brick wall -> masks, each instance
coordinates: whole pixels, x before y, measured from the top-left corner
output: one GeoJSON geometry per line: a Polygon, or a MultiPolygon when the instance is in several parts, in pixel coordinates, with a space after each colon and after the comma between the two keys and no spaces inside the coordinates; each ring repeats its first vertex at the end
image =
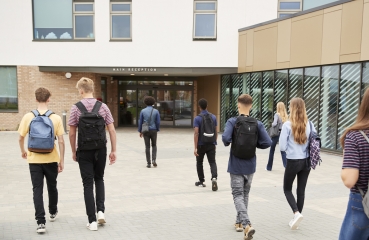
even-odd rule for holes
{"type": "MultiPolygon", "coordinates": [[[[62,116],[63,111],[67,111],[67,121],[68,119],[71,106],[80,100],[80,97],[76,88],[75,87],[77,81],[82,77],[86,77],[95,81],[95,92],[94,97],[98,98],[101,97],[101,75],[93,73],[72,73],[72,77],[70,79],[66,79],[65,72],[40,72],[37,66],[17,66],[18,92],[18,107],[19,113],[0,113],[0,130],[16,130],[24,114],[38,107],[35,99],[34,92],[38,87],[44,87],[50,90],[52,94],[48,108],[58,115],[62,116]]],[[[108,91],[107,97],[108,101],[108,105],[111,110],[116,123],[118,123],[117,85],[117,81],[111,84],[110,77],[108,77],[107,85],[108,91]]]]}

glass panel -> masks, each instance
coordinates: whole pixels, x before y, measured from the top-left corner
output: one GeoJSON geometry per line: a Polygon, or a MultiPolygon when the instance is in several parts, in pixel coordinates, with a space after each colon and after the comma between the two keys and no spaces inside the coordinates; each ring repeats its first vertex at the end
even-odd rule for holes
{"type": "MultiPolygon", "coordinates": [[[[156,106],[160,114],[161,120],[161,126],[173,126],[174,116],[174,112],[175,108],[174,104],[174,100],[176,96],[176,92],[175,91],[163,90],[158,90],[157,93],[157,102],[156,106]]],[[[191,122],[191,119],[188,120],[191,122]]]]}
{"type": "Polygon", "coordinates": [[[211,3],[196,3],[196,10],[216,10],[216,4],[213,2],[209,2],[211,3]]]}
{"type": "Polygon", "coordinates": [[[125,11],[130,12],[131,10],[131,5],[129,4],[112,4],[112,11],[115,12],[113,11],[121,12],[125,11]]]}
{"type": "Polygon", "coordinates": [[[215,14],[195,14],[195,37],[215,37],[215,14]]]}
{"type": "Polygon", "coordinates": [[[287,70],[279,70],[275,72],[275,76],[274,97],[275,98],[274,103],[274,108],[272,109],[276,109],[276,106],[278,102],[283,102],[287,107],[287,86],[288,74],[287,70]]]}
{"type": "Polygon", "coordinates": [[[242,93],[243,87],[243,80],[242,75],[234,74],[235,75],[231,75],[231,93],[230,98],[231,96],[228,112],[231,118],[232,117],[237,116],[239,115],[237,106],[238,98],[242,93]]]}
{"type": "Polygon", "coordinates": [[[52,1],[48,0],[33,0],[34,16],[34,39],[72,39],[73,33],[73,21],[72,10],[73,8],[71,0],[56,0],[52,1]]]}
{"type": "Polygon", "coordinates": [[[106,89],[107,91],[106,86],[106,81],[107,81],[106,79],[102,79],[101,82],[101,96],[102,102],[107,103],[106,98],[107,97],[106,94],[106,89]]]}
{"type": "Polygon", "coordinates": [[[175,85],[190,86],[192,86],[193,85],[193,81],[175,81],[175,85]]]}
{"type": "Polygon", "coordinates": [[[93,15],[76,15],[75,18],[75,37],[78,38],[94,38],[94,34],[93,27],[94,29],[93,15]]]}
{"type": "Polygon", "coordinates": [[[192,104],[192,91],[176,91],[175,108],[175,126],[191,126],[192,112],[193,107],[192,104]]]}
{"type": "Polygon", "coordinates": [[[137,81],[119,81],[119,85],[137,85],[137,81]]]}
{"type": "Polygon", "coordinates": [[[120,121],[119,125],[126,126],[133,126],[137,124],[137,91],[135,90],[120,90],[120,100],[119,104],[120,116],[120,121]]]}
{"type": "Polygon", "coordinates": [[[361,87],[362,91],[361,96],[362,98],[364,94],[366,89],[369,87],[369,62],[365,62],[367,63],[363,63],[363,67],[362,72],[363,70],[362,77],[362,85],[361,87]]]}
{"type": "Polygon", "coordinates": [[[337,149],[341,149],[341,144],[340,146],[339,140],[345,129],[351,126],[355,122],[357,115],[360,102],[360,84],[361,64],[347,64],[341,65],[340,93],[338,116],[337,145],[337,149]]]}
{"type": "Polygon", "coordinates": [[[112,38],[131,38],[131,15],[112,15],[112,38]]]}
{"type": "Polygon", "coordinates": [[[141,85],[174,85],[174,81],[138,81],[138,84],[141,85]]]}
{"type": "Polygon", "coordinates": [[[308,118],[314,125],[317,131],[318,129],[319,109],[320,91],[319,93],[320,83],[320,67],[313,67],[311,68],[305,68],[304,85],[304,97],[307,114],[308,118]]]}
{"type": "Polygon", "coordinates": [[[292,69],[290,70],[289,71],[289,93],[288,98],[289,96],[288,106],[289,104],[291,99],[296,97],[303,98],[303,69],[292,69]]]}
{"type": "Polygon", "coordinates": [[[322,148],[336,150],[337,122],[337,104],[338,86],[339,68],[338,64],[333,66],[326,66],[322,68],[321,92],[320,97],[320,109],[319,132],[320,136],[323,136],[321,140],[322,148]]]}
{"type": "Polygon", "coordinates": [[[261,119],[261,114],[260,110],[261,102],[261,73],[252,73],[251,76],[251,87],[250,94],[252,98],[253,102],[251,111],[250,116],[255,117],[253,118],[261,119]]]}
{"type": "Polygon", "coordinates": [[[243,79],[243,91],[241,91],[245,94],[250,94],[250,75],[251,74],[247,73],[242,75],[243,79]]]}
{"type": "Polygon", "coordinates": [[[288,13],[290,14],[285,13],[281,13],[280,12],[279,17],[284,17],[289,16],[295,13],[288,13]]]}
{"type": "Polygon", "coordinates": [[[331,3],[339,0],[304,0],[303,3],[303,10],[306,10],[317,7],[330,3],[331,3]]]}
{"type": "Polygon", "coordinates": [[[266,129],[268,129],[271,127],[271,123],[273,122],[273,93],[273,83],[274,73],[273,71],[263,72],[262,93],[262,121],[266,129]]]}
{"type": "Polygon", "coordinates": [[[18,110],[18,95],[17,74],[17,68],[15,67],[0,67],[0,87],[1,85],[0,92],[0,112],[7,111],[11,111],[18,110]]]}
{"type": "Polygon", "coordinates": [[[221,128],[223,131],[225,126],[226,121],[230,118],[229,111],[228,112],[230,105],[229,107],[230,97],[230,89],[231,79],[230,75],[224,75],[222,76],[221,85],[221,128]]]}
{"type": "Polygon", "coordinates": [[[293,10],[300,10],[300,2],[280,2],[280,9],[293,10]]]}
{"type": "Polygon", "coordinates": [[[75,11],[78,12],[93,12],[93,4],[75,4],[75,11]]]}

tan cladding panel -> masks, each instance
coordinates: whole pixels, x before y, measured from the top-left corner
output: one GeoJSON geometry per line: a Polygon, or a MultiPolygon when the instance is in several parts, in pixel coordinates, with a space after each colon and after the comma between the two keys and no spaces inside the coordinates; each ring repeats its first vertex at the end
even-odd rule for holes
{"type": "Polygon", "coordinates": [[[305,17],[298,21],[292,21],[291,46],[291,58],[290,67],[298,67],[305,66],[320,65],[321,61],[322,47],[322,41],[323,19],[323,11],[319,11],[321,14],[314,13],[310,14],[306,14],[305,17]],[[311,17],[307,17],[307,15],[311,15],[311,17]]]}
{"type": "Polygon", "coordinates": [[[239,36],[239,40],[238,63],[238,72],[245,72],[246,70],[246,62],[247,44],[247,35],[244,33],[240,33],[239,36]]]}
{"type": "Polygon", "coordinates": [[[254,60],[253,71],[265,70],[272,69],[276,68],[277,53],[277,49],[278,29],[276,25],[275,27],[269,28],[254,32],[254,60]]]}
{"type": "Polygon", "coordinates": [[[366,3],[364,4],[363,19],[363,30],[362,34],[361,53],[361,60],[368,60],[369,58],[369,0],[366,0],[366,3]]]}
{"type": "Polygon", "coordinates": [[[291,19],[289,19],[284,21],[278,22],[278,35],[277,54],[277,63],[282,63],[291,61],[290,60],[290,49],[291,43],[290,45],[291,35],[291,19]]]}
{"type": "Polygon", "coordinates": [[[247,31],[247,45],[246,62],[246,66],[248,67],[252,67],[254,62],[254,29],[247,31]]]}
{"type": "Polygon", "coordinates": [[[363,14],[363,0],[357,0],[344,4],[342,10],[342,27],[341,42],[340,55],[345,55],[349,54],[360,53],[361,49],[362,32],[363,14]]]}
{"type": "Polygon", "coordinates": [[[339,10],[329,12],[324,14],[323,30],[322,49],[322,55],[321,64],[326,64],[335,63],[339,62],[340,58],[340,47],[341,25],[336,23],[340,23],[342,18],[342,10],[338,9],[339,10]]]}

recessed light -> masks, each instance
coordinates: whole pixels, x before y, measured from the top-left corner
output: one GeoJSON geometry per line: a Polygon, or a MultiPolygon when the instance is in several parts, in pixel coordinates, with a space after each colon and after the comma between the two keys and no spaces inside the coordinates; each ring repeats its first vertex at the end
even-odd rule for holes
{"type": "Polygon", "coordinates": [[[168,76],[170,74],[164,74],[164,76],[168,76]]]}
{"type": "Polygon", "coordinates": [[[133,76],[136,74],[129,74],[133,76]]]}

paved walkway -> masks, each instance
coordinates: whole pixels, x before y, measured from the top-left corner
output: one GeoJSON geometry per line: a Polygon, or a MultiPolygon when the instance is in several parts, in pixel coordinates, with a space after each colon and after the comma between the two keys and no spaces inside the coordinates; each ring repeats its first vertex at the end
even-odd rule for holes
{"type": "MultiPolygon", "coordinates": [[[[85,212],[82,184],[78,166],[72,159],[68,140],[65,141],[67,146],[65,170],[58,178],[59,200],[59,217],[55,223],[47,223],[47,233],[41,236],[37,235],[32,196],[32,188],[28,166],[20,156],[18,145],[18,135],[14,132],[0,132],[0,191],[0,239],[155,239],[159,240],[170,239],[228,240],[233,239],[243,239],[243,235],[234,231],[235,210],[230,189],[227,167],[229,149],[219,145],[217,149],[217,158],[219,177],[219,191],[212,192],[210,186],[206,188],[198,188],[193,185],[197,178],[193,150],[193,135],[191,129],[163,129],[158,136],[158,168],[146,169],[143,140],[138,137],[138,133],[133,129],[118,129],[118,162],[111,166],[107,165],[105,178],[106,190],[106,212],[107,224],[96,232],[92,232],[86,229],[87,218],[85,212]]],[[[306,193],[306,202],[303,214],[305,218],[299,230],[291,231],[287,224],[293,216],[282,190],[283,169],[280,155],[276,154],[275,164],[272,172],[264,171],[269,150],[258,151],[258,164],[251,191],[249,207],[249,214],[256,230],[255,239],[289,239],[293,240],[312,239],[337,239],[346,206],[349,191],[343,187],[340,178],[341,157],[323,154],[323,164],[316,170],[311,172],[306,193]]],[[[210,170],[206,162],[205,167],[206,178],[209,179],[210,170]]],[[[45,190],[44,197],[47,206],[47,194],[45,190]]]]}

